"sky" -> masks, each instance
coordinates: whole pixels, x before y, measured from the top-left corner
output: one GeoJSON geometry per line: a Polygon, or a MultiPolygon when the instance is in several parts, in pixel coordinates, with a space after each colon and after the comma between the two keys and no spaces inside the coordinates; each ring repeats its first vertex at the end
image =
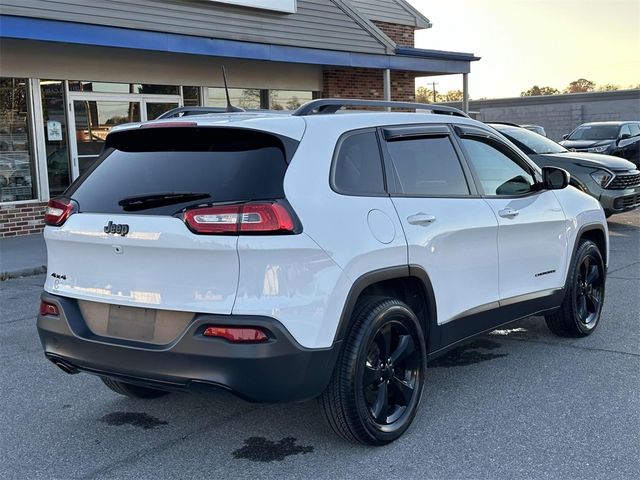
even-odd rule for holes
{"type": "MultiPolygon", "coordinates": [[[[599,84],[617,84],[623,87],[640,84],[640,0],[408,0],[411,4],[425,15],[433,23],[433,28],[416,31],[416,47],[473,53],[483,59],[472,64],[469,80],[470,98],[497,98],[518,96],[533,85],[554,87],[563,90],[573,79],[586,78],[599,84]]],[[[436,91],[462,89],[462,75],[417,78],[417,86],[427,86],[430,81],[437,81],[436,91]]]]}

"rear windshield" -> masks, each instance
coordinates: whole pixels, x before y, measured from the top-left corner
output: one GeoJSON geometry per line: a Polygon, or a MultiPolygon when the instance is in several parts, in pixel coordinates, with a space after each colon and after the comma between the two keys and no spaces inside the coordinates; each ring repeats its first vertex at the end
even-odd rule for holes
{"type": "Polygon", "coordinates": [[[283,181],[287,165],[284,145],[279,137],[267,133],[243,129],[221,128],[155,128],[117,132],[108,137],[103,154],[93,167],[64,194],[77,202],[80,212],[131,214],[172,215],[187,207],[203,204],[284,198],[283,181]]]}

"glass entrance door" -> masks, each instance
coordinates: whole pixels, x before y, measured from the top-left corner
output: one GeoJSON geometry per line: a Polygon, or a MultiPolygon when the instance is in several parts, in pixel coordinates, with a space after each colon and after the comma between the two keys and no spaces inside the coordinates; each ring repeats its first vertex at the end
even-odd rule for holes
{"type": "Polygon", "coordinates": [[[73,100],[73,112],[75,128],[76,161],[74,166],[76,171],[74,177],[83,174],[96,160],[102,152],[106,136],[113,127],[120,124],[141,121],[141,101],[91,100],[73,100]]]}
{"type": "Polygon", "coordinates": [[[180,106],[179,102],[165,102],[149,101],[145,101],[146,117],[147,120],[152,120],[156,119],[161,115],[166,112],[172,109],[176,108],[180,106]]]}

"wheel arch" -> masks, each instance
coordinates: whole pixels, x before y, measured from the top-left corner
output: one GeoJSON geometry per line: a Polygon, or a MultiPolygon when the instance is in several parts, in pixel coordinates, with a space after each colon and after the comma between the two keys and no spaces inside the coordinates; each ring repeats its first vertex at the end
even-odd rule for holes
{"type": "Polygon", "coordinates": [[[431,351],[440,339],[436,338],[437,327],[437,312],[434,291],[427,272],[421,267],[416,265],[402,265],[375,270],[364,274],[353,283],[348,295],[339,322],[334,342],[342,341],[347,335],[352,324],[352,315],[359,300],[367,296],[388,296],[397,298],[411,307],[422,325],[424,334],[427,340],[427,352],[431,351]]]}
{"type": "Polygon", "coordinates": [[[608,261],[607,240],[605,230],[603,226],[599,224],[592,224],[584,226],[579,230],[573,250],[574,255],[579,245],[580,240],[585,239],[593,241],[598,246],[604,261],[605,265],[607,265],[608,261]]]}
{"type": "MultiPolygon", "coordinates": [[[[573,262],[581,240],[585,239],[591,241],[597,245],[602,255],[605,266],[608,264],[608,257],[607,240],[605,228],[600,223],[593,223],[591,224],[583,225],[578,231],[572,250],[569,266],[573,262]]],[[[565,281],[565,291],[568,283],[569,269],[567,269],[565,281]]]]}

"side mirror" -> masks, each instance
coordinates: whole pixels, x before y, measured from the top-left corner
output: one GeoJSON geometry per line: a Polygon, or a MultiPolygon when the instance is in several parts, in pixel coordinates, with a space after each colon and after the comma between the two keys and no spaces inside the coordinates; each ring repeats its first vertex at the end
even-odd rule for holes
{"type": "Polygon", "coordinates": [[[567,134],[563,134],[562,137],[563,140],[568,139],[566,138],[570,135],[567,134]]]}
{"type": "Polygon", "coordinates": [[[619,138],[619,140],[624,140],[632,137],[631,136],[629,133],[622,133],[619,138]]]}
{"type": "Polygon", "coordinates": [[[570,174],[565,170],[560,168],[552,167],[543,167],[542,169],[543,185],[544,189],[551,190],[558,190],[566,188],[569,184],[570,180],[570,174]]]}

